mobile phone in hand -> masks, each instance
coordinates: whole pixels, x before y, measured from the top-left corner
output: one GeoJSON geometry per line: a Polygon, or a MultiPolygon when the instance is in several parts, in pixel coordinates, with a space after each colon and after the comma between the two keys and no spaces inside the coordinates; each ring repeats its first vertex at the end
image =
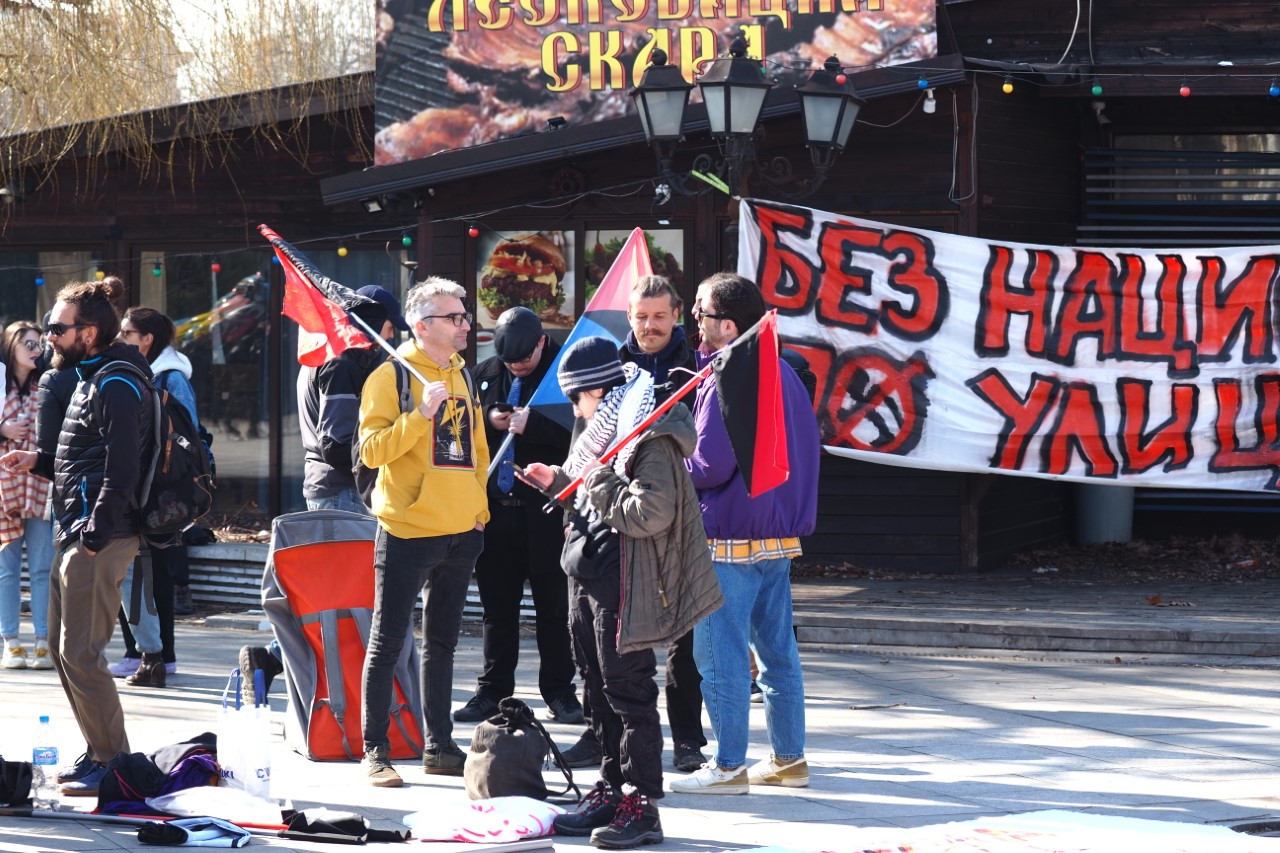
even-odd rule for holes
{"type": "Polygon", "coordinates": [[[493,408],[500,413],[510,413],[514,411],[514,407],[512,404],[504,402],[498,402],[493,404],[493,408]]]}

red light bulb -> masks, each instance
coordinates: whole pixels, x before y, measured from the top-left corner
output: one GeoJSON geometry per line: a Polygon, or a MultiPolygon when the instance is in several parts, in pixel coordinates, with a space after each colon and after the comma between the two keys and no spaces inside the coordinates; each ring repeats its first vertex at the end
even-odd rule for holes
{"type": "Polygon", "coordinates": [[[213,273],[219,273],[222,271],[222,267],[220,263],[215,262],[212,263],[210,268],[213,273]]]}
{"type": "Polygon", "coordinates": [[[473,239],[478,237],[480,232],[478,227],[474,225],[469,227],[467,232],[469,237],[473,238],[473,239]]]}
{"type": "Polygon", "coordinates": [[[1191,96],[1191,87],[1187,83],[1183,82],[1180,87],[1178,91],[1180,96],[1185,98],[1191,96]]]}
{"type": "Polygon", "coordinates": [[[836,75],[835,80],[836,84],[842,86],[847,83],[847,76],[843,73],[836,75]]]}

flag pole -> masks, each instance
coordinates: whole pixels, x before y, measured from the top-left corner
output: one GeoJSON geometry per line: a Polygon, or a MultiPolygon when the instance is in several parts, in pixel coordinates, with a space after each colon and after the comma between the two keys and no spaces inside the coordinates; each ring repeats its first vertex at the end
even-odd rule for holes
{"type": "Polygon", "coordinates": [[[495,453],[488,469],[487,476],[491,477],[498,466],[509,447],[515,439],[516,433],[508,432],[508,433],[499,449],[495,453]]]}
{"type": "MultiPolygon", "coordinates": [[[[634,440],[660,418],[702,381],[711,375],[713,368],[712,364],[708,363],[650,415],[600,457],[599,462],[604,463],[609,461],[622,449],[634,440]]],[[[570,496],[583,482],[583,478],[579,476],[557,494],[543,508],[544,513],[552,513],[558,504],[570,496]]]]}

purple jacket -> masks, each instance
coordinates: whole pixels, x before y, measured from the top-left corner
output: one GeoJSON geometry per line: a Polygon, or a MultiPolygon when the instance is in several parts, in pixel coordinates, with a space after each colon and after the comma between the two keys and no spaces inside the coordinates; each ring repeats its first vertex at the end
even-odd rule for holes
{"type": "Polygon", "coordinates": [[[805,536],[813,532],[816,525],[820,443],[820,436],[810,397],[796,373],[784,362],[780,364],[788,439],[789,478],[784,484],[753,499],[749,497],[727,436],[716,393],[717,377],[713,374],[697,388],[693,409],[698,436],[696,449],[686,462],[699,497],[707,537],[715,539],[757,539],[805,536]]]}

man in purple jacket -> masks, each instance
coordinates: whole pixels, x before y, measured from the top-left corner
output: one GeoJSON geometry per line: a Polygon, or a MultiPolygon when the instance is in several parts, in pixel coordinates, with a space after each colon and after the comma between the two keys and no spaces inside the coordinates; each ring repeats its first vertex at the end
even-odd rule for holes
{"type": "MultiPolygon", "coordinates": [[[[687,461],[702,507],[704,522],[725,604],[695,627],[694,656],[703,678],[702,690],[716,740],[715,758],[690,776],[672,781],[673,792],[705,794],[745,794],[752,784],[803,788],[810,783],[805,756],[804,682],[793,628],[790,582],[791,559],[801,553],[799,539],[815,529],[820,440],[809,394],[793,370],[784,362],[780,364],[791,476],[784,484],[753,499],[748,496],[741,471],[735,461],[716,396],[716,376],[699,386],[693,408],[698,435],[696,451],[687,461]],[[749,648],[755,649],[772,756],[747,768],[750,697],[749,648]]],[[[752,327],[765,314],[765,304],[757,285],[733,273],[717,273],[700,283],[692,312],[702,331],[704,351],[718,352],[752,327]]]]}

